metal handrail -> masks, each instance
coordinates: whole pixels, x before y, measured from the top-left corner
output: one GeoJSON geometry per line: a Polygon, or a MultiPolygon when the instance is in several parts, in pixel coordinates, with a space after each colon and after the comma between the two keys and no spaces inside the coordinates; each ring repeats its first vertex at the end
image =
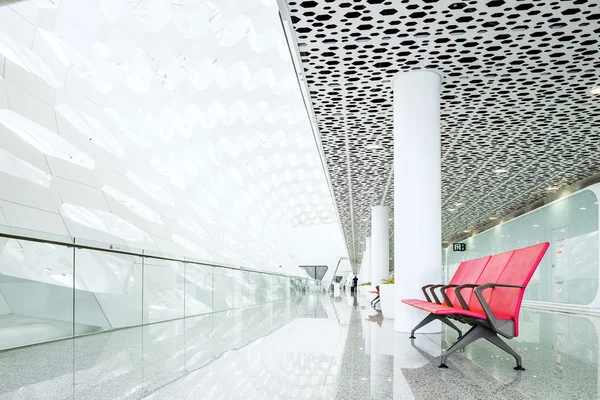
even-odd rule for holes
{"type": "Polygon", "coordinates": [[[106,248],[81,243],[77,243],[74,237],[73,242],[54,240],[38,237],[28,236],[10,233],[0,232],[0,237],[4,238],[56,245],[79,249],[84,249],[131,256],[168,261],[180,262],[197,265],[224,268],[235,270],[280,276],[299,279],[310,280],[315,280],[308,277],[303,277],[295,275],[291,275],[270,271],[265,271],[251,268],[231,266],[213,262],[196,261],[183,258],[171,257],[149,254],[142,252],[129,251],[112,248],[110,244],[106,244],[106,248]]]}

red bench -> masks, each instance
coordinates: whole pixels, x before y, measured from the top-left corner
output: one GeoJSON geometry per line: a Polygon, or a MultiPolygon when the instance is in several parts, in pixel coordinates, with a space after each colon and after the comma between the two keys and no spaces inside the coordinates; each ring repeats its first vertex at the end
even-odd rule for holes
{"type": "Polygon", "coordinates": [[[459,332],[459,338],[441,357],[440,368],[448,368],[445,363],[448,356],[478,339],[483,338],[512,355],[517,363],[516,370],[523,370],[521,358],[500,336],[511,338],[518,336],[518,318],[525,289],[550,244],[546,242],[528,247],[461,263],[449,285],[428,285],[422,288],[427,301],[412,299],[401,300],[402,302],[431,313],[410,332],[412,340],[416,330],[434,320],[440,320],[459,332]],[[472,326],[463,336],[449,319],[454,319],[472,326]],[[441,289],[443,303],[435,294],[435,288],[441,289]],[[427,293],[428,288],[433,297],[434,302],[427,293]]]}

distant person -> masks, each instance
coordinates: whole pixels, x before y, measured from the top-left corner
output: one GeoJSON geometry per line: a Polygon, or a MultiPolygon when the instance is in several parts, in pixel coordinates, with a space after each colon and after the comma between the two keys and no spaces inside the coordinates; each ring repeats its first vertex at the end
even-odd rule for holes
{"type": "Polygon", "coordinates": [[[355,293],[357,288],[358,283],[358,279],[357,276],[355,276],[352,281],[353,281],[353,284],[351,290],[352,288],[351,292],[355,293]]]}

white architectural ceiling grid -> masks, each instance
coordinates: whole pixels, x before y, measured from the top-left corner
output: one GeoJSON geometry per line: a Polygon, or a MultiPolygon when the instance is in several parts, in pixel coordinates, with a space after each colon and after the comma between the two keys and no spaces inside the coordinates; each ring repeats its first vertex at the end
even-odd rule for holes
{"type": "MultiPolygon", "coordinates": [[[[309,89],[346,237],[354,260],[360,260],[365,236],[369,234],[370,207],[381,202],[393,160],[393,128],[391,79],[399,73],[426,68],[437,70],[444,75],[441,100],[442,121],[443,240],[448,242],[480,227],[575,181],[596,173],[600,168],[600,154],[596,150],[600,142],[600,98],[591,96],[588,89],[600,83],[600,4],[597,0],[553,1],[514,0],[510,1],[366,0],[334,0],[314,1],[288,0],[287,4],[297,41],[304,75],[309,89]],[[348,155],[343,145],[347,135],[350,144],[348,155]],[[351,203],[354,227],[350,216],[351,203]]],[[[393,206],[394,187],[389,187],[384,203],[393,206]]],[[[408,195],[419,187],[400,188],[395,195],[408,195]]]]}
{"type": "Polygon", "coordinates": [[[338,222],[297,82],[275,0],[206,1],[202,0],[34,0],[0,5],[0,224],[146,249],[154,251],[282,272],[298,272],[284,238],[294,227],[338,222]]]}

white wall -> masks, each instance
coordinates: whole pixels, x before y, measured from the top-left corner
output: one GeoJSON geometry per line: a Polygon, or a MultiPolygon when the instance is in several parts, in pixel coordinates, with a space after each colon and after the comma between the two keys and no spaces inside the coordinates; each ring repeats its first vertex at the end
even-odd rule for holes
{"type": "Polygon", "coordinates": [[[299,266],[306,265],[327,265],[328,269],[326,274],[323,279],[323,282],[328,284],[332,279],[334,273],[338,262],[342,259],[338,270],[337,275],[343,275],[351,270],[347,249],[340,229],[338,224],[325,224],[302,227],[297,227],[290,230],[288,235],[289,239],[288,244],[294,264],[299,266]]]}
{"type": "MultiPolygon", "coordinates": [[[[58,2],[22,1],[0,7],[0,231],[36,236],[60,235],[59,240],[110,244],[122,250],[130,248],[261,270],[306,276],[290,253],[288,233],[296,229],[311,230],[315,244],[339,248],[343,243],[333,204],[283,32],[276,2],[237,0],[216,3],[200,0],[177,4],[168,1],[142,2],[133,6],[124,1],[62,0],[58,2]]],[[[44,316],[56,323],[72,319],[73,258],[71,249],[0,238],[0,314],[7,312],[6,303],[13,312],[29,317],[44,316]],[[30,294],[27,302],[18,301],[21,294],[30,294]],[[36,290],[47,297],[30,297],[36,290]]],[[[108,254],[95,259],[81,255],[76,272],[76,285],[84,322],[105,325],[137,324],[141,314],[137,308],[123,309],[124,301],[138,308],[142,280],[138,263],[115,260],[108,254]],[[109,315],[97,318],[102,308],[109,315]]],[[[144,315],[181,315],[183,280],[177,271],[144,266],[145,300],[162,299],[163,306],[144,311],[144,315]]],[[[342,245],[339,251],[325,251],[313,262],[333,264],[346,255],[342,245]]],[[[15,319],[4,318],[0,325],[14,334],[15,319]]],[[[302,263],[314,261],[301,250],[302,263]]],[[[313,245],[300,248],[311,254],[313,245]]]]}
{"type": "Polygon", "coordinates": [[[276,2],[235,0],[216,5],[200,0],[180,4],[143,2],[133,8],[119,1],[97,6],[97,0],[63,0],[55,3],[26,1],[0,6],[0,203],[0,222],[9,226],[224,263],[280,272],[297,273],[285,248],[285,233],[292,227],[336,222],[334,208],[280,23],[276,2]]]}
{"type": "Polygon", "coordinates": [[[352,273],[352,269],[351,264],[349,258],[341,260],[336,275],[338,276],[342,276],[343,278],[341,283],[343,284],[347,278],[348,274],[352,273]]]}
{"type": "Polygon", "coordinates": [[[1,291],[0,292],[0,315],[4,315],[12,313],[8,305],[5,300],[3,295],[1,291]]]}
{"type": "Polygon", "coordinates": [[[523,247],[547,241],[550,246],[532,278],[525,293],[524,299],[528,305],[547,309],[592,312],[600,313],[600,295],[598,282],[600,275],[600,214],[598,206],[600,195],[600,184],[595,184],[480,233],[465,240],[466,252],[454,252],[451,247],[447,248],[445,256],[448,276],[451,276],[461,261],[523,247]]]}

